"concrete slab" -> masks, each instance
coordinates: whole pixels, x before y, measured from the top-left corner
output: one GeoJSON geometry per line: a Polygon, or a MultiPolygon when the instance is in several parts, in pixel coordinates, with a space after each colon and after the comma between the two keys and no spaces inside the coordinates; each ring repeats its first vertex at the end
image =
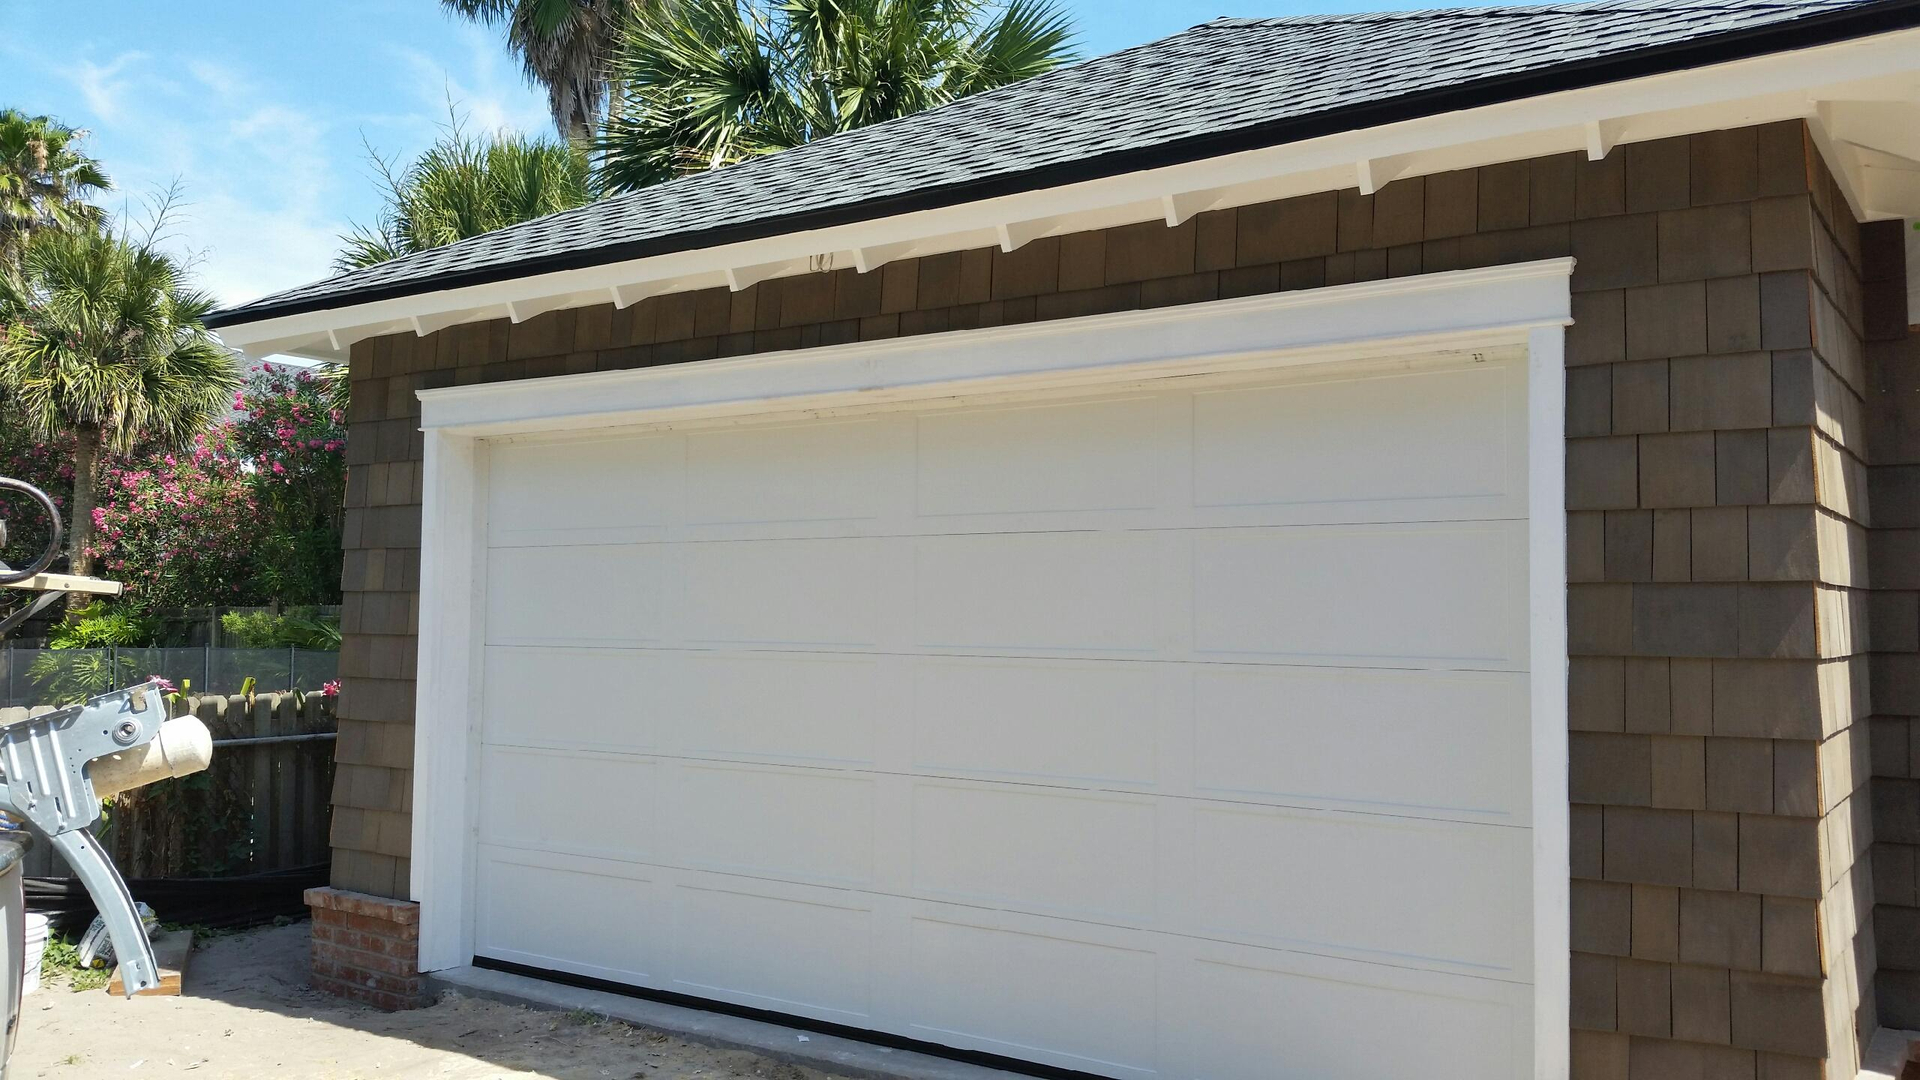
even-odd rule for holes
{"type": "Polygon", "coordinates": [[[1032,1080],[1019,1074],[825,1034],[812,1033],[759,1021],[693,1009],[606,992],[573,987],[515,974],[465,966],[428,974],[429,988],[494,1001],[556,1011],[583,1010],[705,1045],[752,1051],[788,1063],[831,1071],[865,1080],[1032,1080]]]}

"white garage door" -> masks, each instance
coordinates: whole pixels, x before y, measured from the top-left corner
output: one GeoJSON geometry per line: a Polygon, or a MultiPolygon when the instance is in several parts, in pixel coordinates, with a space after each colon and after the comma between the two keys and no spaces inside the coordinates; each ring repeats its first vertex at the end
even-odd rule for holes
{"type": "Polygon", "coordinates": [[[939,407],[492,444],[489,454],[484,699],[474,911],[478,955],[1116,1077],[1525,1077],[1533,1063],[1524,362],[1490,356],[1288,381],[1171,380],[1070,399],[949,401],[939,407]]]}

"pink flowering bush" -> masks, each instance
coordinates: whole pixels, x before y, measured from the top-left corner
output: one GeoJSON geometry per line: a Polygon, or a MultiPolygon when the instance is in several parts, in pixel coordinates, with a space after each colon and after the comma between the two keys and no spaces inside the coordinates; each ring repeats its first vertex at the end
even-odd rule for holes
{"type": "Polygon", "coordinates": [[[248,478],[265,527],[256,534],[256,583],[269,599],[288,606],[338,603],[342,559],[341,536],[345,481],[345,416],[328,405],[326,387],[312,370],[261,364],[251,369],[246,387],[235,398],[231,441],[252,467],[248,478]]]}
{"type": "MultiPolygon", "coordinates": [[[[310,371],[273,365],[253,366],[228,418],[178,452],[147,448],[102,461],[92,546],[99,573],[126,583],[125,604],[136,610],[181,606],[317,605],[338,603],[345,472],[345,418],[326,404],[324,385],[310,371]]],[[[7,423],[0,403],[0,473],[40,484],[64,508],[72,496],[72,445],[34,443],[21,436],[22,425],[7,423]]],[[[0,513],[20,516],[9,523],[17,539],[0,558],[24,560],[26,548],[45,537],[11,502],[0,513]]]]}
{"type": "Polygon", "coordinates": [[[96,561],[105,575],[125,583],[127,600],[138,607],[255,604],[255,538],[260,514],[248,473],[249,464],[235,449],[229,428],[198,435],[186,452],[153,454],[131,464],[109,463],[100,483],[100,504],[94,512],[96,561]]]}

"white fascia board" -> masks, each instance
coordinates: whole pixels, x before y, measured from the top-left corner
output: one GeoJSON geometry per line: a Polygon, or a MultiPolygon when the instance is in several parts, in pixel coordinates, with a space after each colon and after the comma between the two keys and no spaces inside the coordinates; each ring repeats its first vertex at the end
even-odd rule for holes
{"type": "MultiPolygon", "coordinates": [[[[1352,186],[1359,162],[1378,186],[1390,179],[1591,148],[1589,124],[1634,141],[1790,119],[1816,120],[1820,100],[1911,99],[1913,75],[1920,70],[1920,30],[1908,30],[1840,43],[1535,97],[1160,168],[851,224],[266,320],[221,329],[223,341],[252,355],[260,342],[313,339],[332,329],[407,323],[413,316],[539,300],[567,306],[605,303],[611,288],[672,280],[685,290],[735,284],[770,266],[801,274],[819,256],[845,252],[901,250],[903,244],[922,254],[998,245],[1009,222],[1048,222],[1047,232],[1066,232],[1166,218],[1170,196],[1178,206],[1204,191],[1214,206],[1230,206],[1352,186]]],[[[1841,180],[1861,213],[1858,170],[1841,170],[1841,180]]],[[[856,256],[848,262],[871,266],[885,260],[856,256]]]]}
{"type": "Polygon", "coordinates": [[[644,416],[648,423],[768,412],[892,404],[954,395],[1041,389],[1252,368],[1273,368],[1526,341],[1531,330],[1570,324],[1570,258],[1511,265],[1425,275],[1147,310],[756,355],[681,365],[554,377],[528,382],[468,385],[420,391],[423,428],[473,437],[618,426],[644,416]]]}

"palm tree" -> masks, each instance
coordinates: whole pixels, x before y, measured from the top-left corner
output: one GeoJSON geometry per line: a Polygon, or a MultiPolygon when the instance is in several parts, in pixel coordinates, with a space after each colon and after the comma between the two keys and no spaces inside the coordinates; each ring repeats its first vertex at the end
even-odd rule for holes
{"type": "Polygon", "coordinates": [[[516,223],[586,204],[592,197],[589,162],[582,146],[503,133],[486,140],[466,136],[456,120],[441,139],[404,171],[396,172],[392,162],[371,156],[384,189],[385,202],[377,227],[359,227],[342,239],[346,247],[334,262],[337,269],[345,271],[450,243],[516,223]]]}
{"type": "Polygon", "coordinates": [[[565,139],[584,145],[592,136],[607,96],[606,59],[620,24],[634,0],[442,0],[443,7],[469,20],[489,25],[506,24],[509,51],[521,58],[528,80],[546,89],[555,126],[565,139]]]}
{"type": "Polygon", "coordinates": [[[734,0],[677,0],[635,11],[611,57],[615,107],[598,145],[602,182],[611,190],[629,190],[803,143],[822,136],[900,117],[1052,70],[1074,59],[1072,22],[1055,0],[734,0]]]}
{"type": "Polygon", "coordinates": [[[203,318],[216,304],[211,296],[188,287],[182,266],[155,247],[159,223],[142,241],[96,229],[38,231],[26,242],[19,267],[0,277],[0,384],[37,438],[75,437],[74,493],[70,523],[70,560],[76,574],[89,572],[97,464],[102,452],[128,452],[136,444],[181,447],[228,409],[243,379],[237,362],[203,325],[203,318]]]}
{"type": "Polygon", "coordinates": [[[14,265],[29,232],[48,227],[67,228],[96,225],[103,219],[100,209],[84,201],[92,195],[110,188],[110,181],[95,160],[81,153],[78,147],[85,134],[44,116],[30,116],[11,108],[0,110],[0,265],[14,265]]]}

